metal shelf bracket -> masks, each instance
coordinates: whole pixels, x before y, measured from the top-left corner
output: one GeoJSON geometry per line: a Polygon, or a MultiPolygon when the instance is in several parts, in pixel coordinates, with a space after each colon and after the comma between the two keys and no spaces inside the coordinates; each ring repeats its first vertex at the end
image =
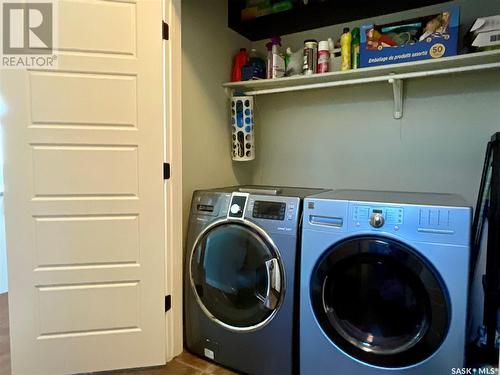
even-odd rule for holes
{"type": "Polygon", "coordinates": [[[397,79],[393,78],[389,78],[388,82],[392,85],[393,89],[394,103],[393,115],[394,119],[401,119],[403,116],[403,80],[398,78],[397,79]]]}

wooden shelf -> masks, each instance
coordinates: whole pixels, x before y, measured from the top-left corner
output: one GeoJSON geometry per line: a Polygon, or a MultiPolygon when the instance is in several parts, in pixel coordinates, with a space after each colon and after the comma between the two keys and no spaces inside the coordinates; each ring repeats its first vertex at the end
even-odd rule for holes
{"type": "Polygon", "coordinates": [[[387,82],[393,85],[395,107],[394,112],[394,119],[402,118],[403,96],[403,80],[410,79],[428,77],[494,69],[500,69],[500,50],[493,51],[481,52],[438,59],[390,65],[339,72],[335,72],[305,76],[298,76],[275,79],[224,83],[223,86],[229,95],[240,93],[250,96],[295,91],[300,91],[333,87],[364,84],[379,82],[387,82]]]}

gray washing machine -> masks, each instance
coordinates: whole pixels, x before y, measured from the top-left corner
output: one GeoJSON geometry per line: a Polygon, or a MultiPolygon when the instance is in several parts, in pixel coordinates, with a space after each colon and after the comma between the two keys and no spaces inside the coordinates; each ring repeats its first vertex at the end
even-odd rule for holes
{"type": "Polygon", "coordinates": [[[294,299],[296,284],[295,276],[299,242],[302,201],[304,197],[325,190],[252,186],[241,186],[194,192],[190,214],[185,265],[185,286],[184,290],[186,347],[192,352],[243,373],[263,375],[272,374],[291,374],[294,367],[292,360],[299,355],[293,353],[298,324],[294,299]]]}
{"type": "Polygon", "coordinates": [[[305,200],[302,246],[300,304],[300,368],[303,375],[350,375],[354,374],[377,375],[434,375],[451,374],[453,368],[463,368],[464,360],[468,283],[470,233],[472,210],[463,199],[455,195],[359,191],[338,191],[320,194],[305,200]]]}

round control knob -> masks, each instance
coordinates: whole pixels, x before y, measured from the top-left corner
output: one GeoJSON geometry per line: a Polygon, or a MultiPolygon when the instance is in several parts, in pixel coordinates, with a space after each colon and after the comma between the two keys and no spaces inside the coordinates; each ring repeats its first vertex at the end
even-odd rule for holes
{"type": "Polygon", "coordinates": [[[376,213],[372,215],[370,219],[370,225],[374,227],[375,228],[380,228],[384,225],[385,221],[384,216],[383,218],[382,214],[376,213]]]}
{"type": "Polygon", "coordinates": [[[230,212],[233,214],[237,214],[241,213],[242,210],[241,209],[239,205],[237,204],[232,204],[230,208],[230,212]]]}

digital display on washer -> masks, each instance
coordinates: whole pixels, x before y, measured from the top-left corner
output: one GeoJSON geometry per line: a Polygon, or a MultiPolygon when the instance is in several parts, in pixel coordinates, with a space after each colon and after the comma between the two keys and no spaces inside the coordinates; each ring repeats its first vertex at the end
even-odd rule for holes
{"type": "Polygon", "coordinates": [[[274,220],[284,220],[285,216],[286,207],[286,203],[280,202],[255,201],[253,209],[253,214],[252,212],[254,218],[258,218],[274,220]]]}
{"type": "Polygon", "coordinates": [[[214,210],[214,206],[210,205],[197,204],[197,209],[198,211],[209,212],[213,212],[214,210]]]}

